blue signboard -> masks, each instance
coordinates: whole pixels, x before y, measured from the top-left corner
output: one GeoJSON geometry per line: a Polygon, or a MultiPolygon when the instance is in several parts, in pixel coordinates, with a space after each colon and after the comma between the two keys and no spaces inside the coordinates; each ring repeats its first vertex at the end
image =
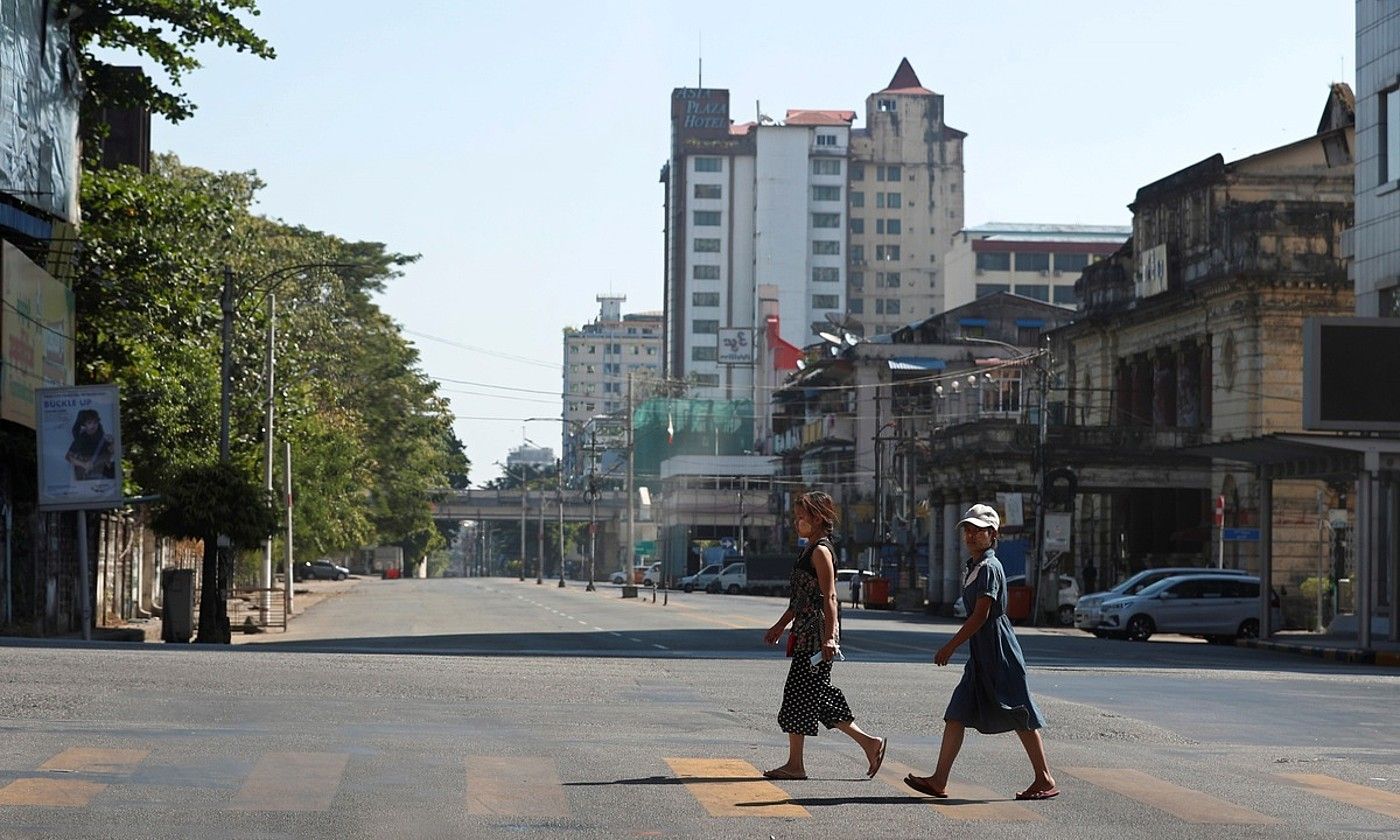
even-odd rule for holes
{"type": "Polygon", "coordinates": [[[1229,542],[1257,542],[1260,538],[1260,529],[1256,528],[1225,528],[1223,531],[1223,540],[1229,542]]]}

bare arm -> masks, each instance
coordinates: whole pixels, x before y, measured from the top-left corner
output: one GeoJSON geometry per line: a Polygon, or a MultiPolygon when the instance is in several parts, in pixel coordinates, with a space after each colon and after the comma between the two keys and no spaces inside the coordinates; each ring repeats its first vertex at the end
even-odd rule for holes
{"type": "Polygon", "coordinates": [[[837,625],[838,608],[835,590],[835,577],[834,562],[830,551],[825,545],[817,547],[812,556],[813,564],[823,598],[822,603],[824,622],[824,629],[821,649],[824,660],[832,660],[838,643],[837,634],[837,625]]]}
{"type": "Polygon", "coordinates": [[[793,620],[793,611],[788,608],[782,615],[777,622],[765,632],[764,637],[765,643],[770,644],[775,644],[788,624],[793,620]]]}
{"type": "Polygon", "coordinates": [[[937,652],[934,660],[937,665],[941,666],[946,665],[957,648],[974,635],[986,621],[989,615],[992,603],[992,597],[986,594],[979,596],[972,612],[954,637],[937,652]]]}

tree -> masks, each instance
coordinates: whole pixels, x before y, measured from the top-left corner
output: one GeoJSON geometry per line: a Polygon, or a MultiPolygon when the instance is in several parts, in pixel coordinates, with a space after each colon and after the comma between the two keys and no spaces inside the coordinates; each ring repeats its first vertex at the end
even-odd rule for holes
{"type": "Polygon", "coordinates": [[[92,141],[106,134],[106,127],[96,117],[102,108],[123,108],[143,106],[175,123],[190,117],[197,106],[178,89],[185,75],[201,66],[194,53],[202,44],[211,43],[266,59],[275,58],[275,50],[243,21],[239,15],[258,16],[257,0],[64,0],[56,4],[55,14],[70,20],[70,31],[79,52],[85,91],[82,119],[85,147],[94,151],[98,144],[92,141]],[[170,79],[170,87],[163,87],[145,74],[129,75],[97,55],[96,49],[129,50],[154,61],[170,79]]]}

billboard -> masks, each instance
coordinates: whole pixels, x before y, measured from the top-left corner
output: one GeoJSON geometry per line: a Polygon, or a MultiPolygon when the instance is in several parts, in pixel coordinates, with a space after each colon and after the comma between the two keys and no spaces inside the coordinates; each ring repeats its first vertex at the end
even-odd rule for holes
{"type": "Polygon", "coordinates": [[[118,387],[114,385],[90,386],[40,389],[36,390],[38,409],[38,499],[40,508],[48,510],[102,509],[121,506],[123,500],[121,460],[122,454],[118,387]]]}
{"type": "Polygon", "coordinates": [[[3,313],[0,317],[0,339],[3,364],[0,368],[0,418],[36,429],[35,389],[43,387],[72,385],[74,381],[74,298],[70,289],[50,276],[10,243],[0,241],[0,284],[3,288],[3,313]]]}
{"type": "Polygon", "coordinates": [[[1303,405],[1303,428],[1312,430],[1400,432],[1400,353],[1400,319],[1344,317],[1309,318],[1304,324],[1303,405]]]}
{"type": "Polygon", "coordinates": [[[751,365],[754,361],[754,342],[753,338],[754,330],[749,328],[719,328],[718,333],[718,354],[717,359],[720,364],[731,365],[751,365]]]}
{"type": "Polygon", "coordinates": [[[1140,299],[1153,296],[1166,291],[1168,287],[1167,272],[1167,245],[1163,243],[1142,252],[1139,256],[1139,265],[1135,284],[1136,297],[1140,299]]]}

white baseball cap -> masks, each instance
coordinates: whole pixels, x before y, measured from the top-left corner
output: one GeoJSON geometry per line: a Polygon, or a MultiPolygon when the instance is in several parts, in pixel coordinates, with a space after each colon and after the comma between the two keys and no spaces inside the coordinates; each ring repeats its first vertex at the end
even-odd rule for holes
{"type": "Polygon", "coordinates": [[[989,528],[999,532],[1000,518],[995,509],[985,504],[975,504],[966,511],[963,518],[958,523],[959,527],[964,524],[970,524],[979,528],[989,528]]]}

